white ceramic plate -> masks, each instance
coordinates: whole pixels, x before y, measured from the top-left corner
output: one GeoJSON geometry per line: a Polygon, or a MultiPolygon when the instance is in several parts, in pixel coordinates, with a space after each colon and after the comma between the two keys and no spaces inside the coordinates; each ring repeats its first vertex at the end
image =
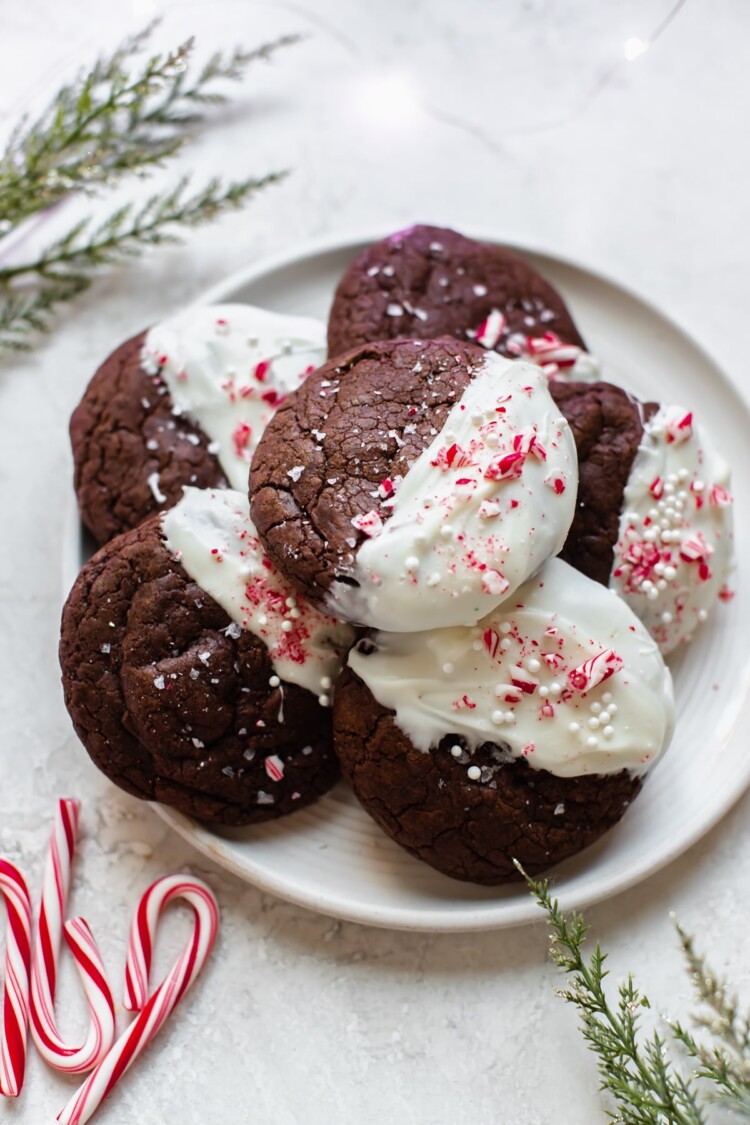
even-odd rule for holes
{"type": "MultiPolygon", "coordinates": [[[[709,356],[680,329],[642,299],[588,269],[526,247],[517,247],[564,295],[594,354],[603,360],[607,377],[646,398],[682,403],[695,409],[713,432],[734,470],[738,597],[727,606],[720,606],[690,648],[671,659],[679,717],[674,742],[623,821],[596,845],[554,870],[555,888],[564,909],[579,908],[629,887],[672,860],[715,824],[750,782],[750,759],[740,723],[750,682],[747,639],[750,556],[750,492],[741,487],[748,478],[750,415],[740,396],[709,356]]],[[[538,918],[538,910],[523,887],[485,889],[451,880],[409,856],[381,833],[341,782],[326,798],[288,818],[249,829],[213,832],[168,808],[158,807],[165,820],[198,849],[245,880],[304,907],[354,921],[395,928],[432,931],[483,929],[515,925],[538,918]]],[[[315,244],[239,272],[200,297],[199,302],[246,301],[278,311],[326,317],[336,281],[357,252],[383,234],[376,231],[367,237],[315,244]]]]}

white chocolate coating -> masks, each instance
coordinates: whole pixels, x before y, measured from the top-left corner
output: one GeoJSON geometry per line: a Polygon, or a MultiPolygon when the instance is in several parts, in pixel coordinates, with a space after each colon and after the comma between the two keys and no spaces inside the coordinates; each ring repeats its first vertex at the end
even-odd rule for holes
{"type": "Polygon", "coordinates": [[[511,353],[539,366],[548,378],[580,382],[595,382],[601,380],[601,362],[578,345],[564,343],[554,332],[548,331],[540,336],[525,336],[519,332],[510,336],[505,344],[511,353]]]}
{"type": "Polygon", "coordinates": [[[688,640],[720,596],[727,597],[726,582],[732,566],[733,535],[729,469],[704,430],[684,407],[664,405],[646,425],[625,492],[610,584],[642,620],[665,653],[688,640]]]}
{"type": "Polygon", "coordinates": [[[324,707],[330,704],[330,690],[341,670],[344,655],[353,639],[353,632],[348,626],[327,617],[311,606],[285,582],[271,566],[260,544],[249,516],[249,504],[246,495],[232,490],[201,490],[186,486],[182,500],[162,516],[162,527],[167,546],[193,580],[221,605],[236,625],[251,632],[265,643],[276,674],[283,681],[301,686],[317,695],[324,707]]]}
{"type": "Polygon", "coordinates": [[[232,488],[246,490],[251,457],[269,420],[286,395],[298,387],[307,374],[326,360],[326,331],[324,323],[308,318],[282,315],[248,305],[230,304],[188,308],[148,330],[142,351],[141,364],[146,373],[160,375],[168,387],[176,412],[188,415],[216,445],[215,453],[232,488]]]}
{"type": "Polygon", "coordinates": [[[620,598],[555,558],[502,605],[475,626],[436,629],[420,633],[377,633],[371,638],[376,650],[367,656],[355,647],[349,654],[349,664],[382,706],[395,710],[395,721],[419,750],[428,751],[447,735],[461,736],[470,752],[487,741],[506,747],[512,757],[525,757],[530,766],[563,777],[613,773],[624,769],[640,774],[650,768],[669,744],[675,722],[671,678],[655,642],[620,598]]]}
{"type": "Polygon", "coordinates": [[[329,595],[329,607],[335,616],[389,631],[418,631],[428,627],[466,625],[478,621],[512,592],[563,546],[574,512],[578,480],[576,447],[569,427],[550,396],[546,378],[535,366],[488,353],[473,379],[450,411],[439,434],[409,469],[393,495],[351,523],[369,536],[360,546],[347,576],[356,580],[358,588],[336,581],[329,595]]]}

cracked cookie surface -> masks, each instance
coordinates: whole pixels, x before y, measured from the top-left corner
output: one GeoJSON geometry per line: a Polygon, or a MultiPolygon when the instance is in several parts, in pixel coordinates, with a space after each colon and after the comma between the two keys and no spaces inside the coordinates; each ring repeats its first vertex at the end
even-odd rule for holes
{"type": "Polygon", "coordinates": [[[338,572],[345,572],[366,536],[352,526],[351,519],[372,510],[382,481],[404,474],[435,436],[486,354],[476,346],[445,339],[425,341],[386,341],[363,346],[324,364],[280,407],[266,429],[253,458],[250,483],[251,515],[267,553],[281,573],[313,602],[323,601],[338,572]]]}
{"type": "Polygon", "coordinates": [[[518,859],[529,874],[537,874],[590,845],[618,821],[642,784],[627,772],[566,778],[529,767],[524,760],[507,761],[491,742],[459,760],[450,753],[457,738],[447,734],[436,748],[426,753],[416,749],[394,720],[393,713],[380,705],[360,678],[346,668],[338,685],[334,709],[334,740],[343,773],[364,808],[393,840],[422,861],[452,877],[489,886],[519,879],[512,859],[518,859]],[[483,779],[471,782],[467,777],[467,762],[481,767],[483,779]]]}
{"type": "Polygon", "coordinates": [[[447,335],[467,340],[467,333],[475,333],[494,309],[505,316],[505,327],[494,349],[513,358],[506,345],[512,335],[540,336],[547,332],[556,333],[563,342],[586,347],[560,294],[532,267],[514,252],[492,244],[481,243],[448,229],[419,225],[395,234],[365,249],[352,263],[338,283],[329,317],[328,342],[330,356],[370,341],[400,337],[434,338],[447,335]]]}
{"type": "MultiPolygon", "coordinates": [[[[365,536],[350,521],[378,507],[380,484],[405,473],[434,437],[485,357],[477,345],[459,345],[447,338],[434,341],[384,341],[360,347],[323,365],[278,411],[259,444],[251,470],[251,507],[253,520],[275,565],[305,596],[321,602],[339,574],[343,578],[365,536]]],[[[607,586],[611,573],[625,488],[643,433],[643,424],[657,408],[653,403],[641,404],[618,386],[603,382],[583,383],[552,379],[548,388],[576,441],[579,480],[575,516],[560,557],[589,577],[607,586]]]]}
{"type": "Polygon", "coordinates": [[[60,654],[65,701],[77,733],[96,765],[114,782],[134,796],[166,803],[198,819],[224,825],[248,824],[281,816],[310,803],[331,787],[339,773],[331,742],[331,715],[311,692],[292,684],[271,685],[274,669],[263,641],[235,626],[223,609],[171,558],[162,537],[160,516],[106,544],[82,569],[63,611],[60,654]]]}
{"type": "Polygon", "coordinates": [[[581,383],[552,379],[549,384],[550,393],[570,425],[577,447],[579,480],[576,513],[560,557],[588,577],[606,586],[610,580],[625,490],[633,463],[643,435],[643,425],[658,408],[654,403],[640,403],[619,387],[605,382],[581,383]]]}
{"type": "Polygon", "coordinates": [[[201,429],[190,422],[186,415],[174,415],[172,398],[160,377],[147,374],[141,366],[141,350],[146,333],[141,333],[124,342],[98,368],[69,422],[75,469],[74,482],[82,520],[100,545],[125,530],[138,526],[146,517],[179,501],[183,485],[192,484],[199,488],[228,486],[216,456],[208,451],[209,439],[201,429]]]}

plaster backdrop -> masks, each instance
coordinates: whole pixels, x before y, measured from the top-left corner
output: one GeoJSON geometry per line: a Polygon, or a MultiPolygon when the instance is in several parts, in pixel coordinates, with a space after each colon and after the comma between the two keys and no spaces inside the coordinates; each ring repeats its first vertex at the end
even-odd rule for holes
{"type": "MultiPolygon", "coordinates": [[[[122,965],[131,908],[149,881],[185,867],[203,876],[219,895],[223,918],[219,946],[194,992],[95,1120],[102,1122],[286,1125],[496,1123],[515,1125],[574,1125],[604,1120],[595,1071],[570,1011],[555,996],[544,925],[471,935],[410,935],[341,924],[287,905],[225,875],[170,833],[152,810],[121,793],[100,777],[78,745],[62,705],[55,639],[64,590],[59,552],[71,495],[66,420],[96,364],[113,346],[244,264],[312,237],[366,227],[396,228],[414,220],[481,227],[576,258],[640,291],[695,334],[750,396],[746,336],[749,160],[743,87],[750,14],[742,0],[688,1],[645,53],[626,60],[625,41],[651,38],[670,10],[661,0],[505,0],[233,2],[107,5],[91,0],[0,0],[0,130],[7,132],[22,110],[40,105],[76,67],[162,11],[161,44],[197,34],[201,51],[298,30],[307,37],[268,67],[256,66],[230,108],[183,158],[200,175],[240,176],[288,166],[293,174],[241,213],[192,236],[184,247],[155,254],[99,282],[34,354],[5,362],[0,379],[2,539],[0,558],[0,851],[21,862],[37,886],[55,798],[71,794],[84,800],[83,829],[72,908],[89,918],[111,970],[122,965]]],[[[672,909],[748,995],[747,932],[750,891],[750,797],[745,796],[717,828],[679,860],[632,891],[587,912],[595,932],[612,952],[613,976],[633,968],[660,1011],[685,1014],[690,998],[668,912],[672,909]]],[[[73,1086],[46,1069],[32,1051],[24,1096],[0,1114],[13,1123],[51,1121],[73,1086]]],[[[77,986],[66,958],[61,987],[67,1026],[82,1025],[77,986]]],[[[156,968],[167,965],[188,929],[181,916],[166,928],[156,968]]]]}

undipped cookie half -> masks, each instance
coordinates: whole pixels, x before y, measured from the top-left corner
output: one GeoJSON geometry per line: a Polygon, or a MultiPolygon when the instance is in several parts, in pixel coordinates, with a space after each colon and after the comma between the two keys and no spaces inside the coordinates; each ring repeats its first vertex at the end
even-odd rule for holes
{"type": "Polygon", "coordinates": [[[619,820],[640,788],[643,776],[669,744],[674,720],[671,680],[655,643],[620,598],[558,560],[552,560],[512,597],[475,627],[430,630],[423,633],[375,633],[354,647],[336,696],[334,718],[335,746],[344,772],[364,808],[396,842],[443,873],[474,882],[492,884],[518,877],[513,860],[519,860],[530,874],[541,872],[592,843],[619,820]]]}
{"type": "Polygon", "coordinates": [[[246,488],[251,456],[264,427],[278,405],[325,356],[325,325],[309,318],[285,316],[249,305],[191,307],[125,342],[100,365],[70,421],[75,470],[75,486],[82,518],[98,543],[135,526],[154,512],[170,507],[180,499],[183,486],[246,488]]]}
{"type": "Polygon", "coordinates": [[[77,733],[96,765],[117,785],[140,798],[161,801],[201,820],[230,825],[248,824],[293,812],[325,792],[337,778],[337,767],[331,744],[330,692],[351,636],[347,629],[304,604],[270,568],[247,519],[247,498],[231,491],[189,490],[176,509],[112,540],[85,565],[63,609],[60,650],[65,700],[77,733]]]}

